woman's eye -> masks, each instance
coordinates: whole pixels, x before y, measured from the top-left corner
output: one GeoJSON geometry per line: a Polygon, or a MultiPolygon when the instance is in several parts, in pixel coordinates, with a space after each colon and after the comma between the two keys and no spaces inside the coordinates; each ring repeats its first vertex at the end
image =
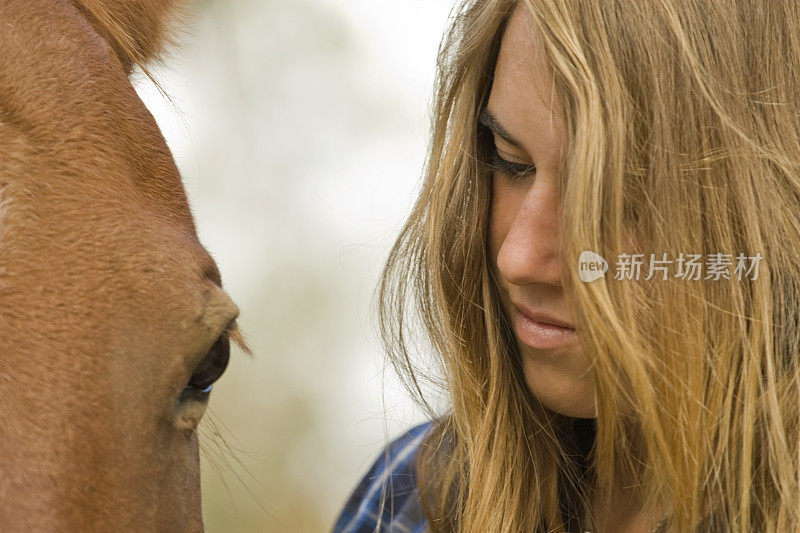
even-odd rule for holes
{"type": "Polygon", "coordinates": [[[525,164],[509,161],[500,156],[495,145],[492,143],[488,165],[491,170],[507,175],[515,179],[521,180],[535,173],[536,169],[535,165],[529,164],[525,164]]]}
{"type": "Polygon", "coordinates": [[[227,366],[230,356],[230,341],[228,329],[225,330],[215,342],[195,369],[184,391],[195,393],[200,392],[206,394],[210,393],[212,386],[223,374],[227,366]]]}

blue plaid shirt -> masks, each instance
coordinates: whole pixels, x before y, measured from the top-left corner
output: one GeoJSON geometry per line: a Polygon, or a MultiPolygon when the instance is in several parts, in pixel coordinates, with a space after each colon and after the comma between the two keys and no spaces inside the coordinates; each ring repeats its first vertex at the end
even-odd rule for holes
{"type": "Polygon", "coordinates": [[[344,506],[333,528],[332,533],[370,533],[377,532],[400,533],[422,533],[426,525],[426,519],[420,500],[416,480],[416,460],[419,447],[432,425],[430,421],[414,427],[387,445],[352,492],[344,506]]]}

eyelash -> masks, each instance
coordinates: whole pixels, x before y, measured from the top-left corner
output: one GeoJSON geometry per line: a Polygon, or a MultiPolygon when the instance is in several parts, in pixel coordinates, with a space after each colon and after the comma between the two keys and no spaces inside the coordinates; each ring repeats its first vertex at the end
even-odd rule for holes
{"type": "Polygon", "coordinates": [[[502,173],[516,180],[522,180],[535,173],[536,169],[535,165],[528,165],[509,161],[501,157],[498,152],[494,143],[490,143],[490,150],[488,166],[491,170],[502,173]]]}
{"type": "Polygon", "coordinates": [[[484,139],[489,148],[489,155],[488,159],[485,163],[489,171],[499,172],[509,177],[515,181],[521,181],[537,171],[535,165],[529,165],[512,162],[501,157],[492,138],[492,133],[484,124],[479,124],[479,128],[478,135],[484,139]]]}

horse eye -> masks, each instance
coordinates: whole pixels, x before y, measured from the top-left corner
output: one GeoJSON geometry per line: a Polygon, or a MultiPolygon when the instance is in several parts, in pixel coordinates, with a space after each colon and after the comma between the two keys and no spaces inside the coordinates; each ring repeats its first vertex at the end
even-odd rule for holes
{"type": "Polygon", "coordinates": [[[196,368],[189,381],[187,388],[206,393],[210,392],[213,384],[222,376],[228,364],[230,353],[230,341],[227,329],[215,342],[211,348],[196,368]]]}

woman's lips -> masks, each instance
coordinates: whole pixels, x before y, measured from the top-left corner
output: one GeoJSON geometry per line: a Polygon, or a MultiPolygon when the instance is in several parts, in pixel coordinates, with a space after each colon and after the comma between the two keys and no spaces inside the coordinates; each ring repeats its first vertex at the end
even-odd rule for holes
{"type": "Polygon", "coordinates": [[[516,306],[512,306],[514,311],[514,323],[517,334],[523,343],[535,349],[553,349],[570,345],[578,342],[578,337],[575,329],[548,323],[536,321],[519,310],[516,306]]]}

